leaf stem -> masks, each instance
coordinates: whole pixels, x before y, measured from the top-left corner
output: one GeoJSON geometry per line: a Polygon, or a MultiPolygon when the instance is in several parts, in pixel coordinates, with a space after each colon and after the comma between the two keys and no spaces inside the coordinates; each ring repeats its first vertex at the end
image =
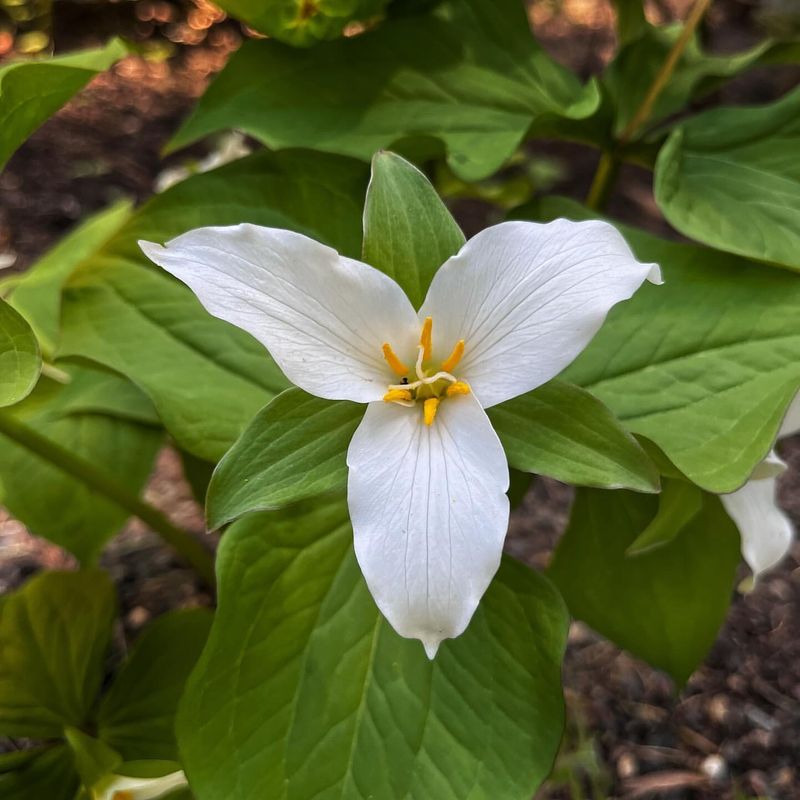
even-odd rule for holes
{"type": "Polygon", "coordinates": [[[31,427],[6,413],[0,413],[0,432],[28,450],[60,468],[93,490],[103,495],[150,526],[154,531],[192,566],[211,588],[215,583],[214,564],[212,556],[203,545],[186,531],[176,526],[161,512],[144,501],[87,461],[77,456],[59,444],[41,435],[31,427]]]}
{"type": "Polygon", "coordinates": [[[692,9],[680,33],[655,76],[641,103],[618,138],[619,144],[626,144],[638,131],[641,126],[646,123],[658,98],[668,83],[680,59],[694,32],[711,4],[712,0],[697,0],[692,9]]]}
{"type": "Polygon", "coordinates": [[[622,158],[621,152],[649,119],[656,101],[668,84],[694,32],[711,4],[712,0],[696,0],[679,36],[674,43],[660,67],[640,104],[610,150],[604,151],[598,164],[586,201],[588,207],[595,210],[603,210],[617,178],[622,158]]]}

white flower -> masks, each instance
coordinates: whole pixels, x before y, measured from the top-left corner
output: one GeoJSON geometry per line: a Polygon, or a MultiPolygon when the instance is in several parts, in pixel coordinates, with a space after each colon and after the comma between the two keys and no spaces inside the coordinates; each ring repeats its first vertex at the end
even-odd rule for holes
{"type": "Polygon", "coordinates": [[[93,790],[93,800],[157,800],[180,789],[189,786],[183,771],[178,771],[156,778],[138,778],[119,775],[110,775],[93,790]]]}
{"type": "Polygon", "coordinates": [[[300,234],[250,225],[193,230],[162,246],[140,242],[147,256],[188,285],[211,313],[242,328],[262,342],[292,383],[319,397],[370,404],[348,450],[348,500],[357,559],[378,607],[400,635],[420,639],[431,659],[443,639],[457,636],[464,630],[499,565],[509,517],[507,460],[484,409],[536,388],[562,371],[592,339],[612,306],[632,295],[646,278],[660,283],[658,266],[638,263],[619,232],[608,223],[558,220],[547,224],[508,222],[483,230],[441,266],[418,313],[397,283],[383,273],[300,234]]]}
{"type": "MultiPolygon", "coordinates": [[[[742,555],[753,572],[755,578],[781,561],[790,550],[794,537],[792,523],[776,503],[777,476],[786,469],[786,464],[772,451],[756,468],[747,483],[735,492],[721,496],[724,507],[738,527],[741,538],[742,555]]],[[[800,393],[790,405],[778,434],[778,439],[800,432],[800,393]]]]}

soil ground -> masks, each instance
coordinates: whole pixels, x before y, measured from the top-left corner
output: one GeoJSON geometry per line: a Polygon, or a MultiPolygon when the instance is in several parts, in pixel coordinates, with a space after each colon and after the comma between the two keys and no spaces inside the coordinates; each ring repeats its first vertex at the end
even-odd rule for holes
{"type": "MultiPolygon", "coordinates": [[[[754,796],[784,800],[800,798],[800,548],[747,595],[736,594],[727,622],[704,664],[678,697],[666,677],[624,653],[579,623],[573,624],[564,672],[570,723],[556,773],[537,798],[663,798],[667,800],[731,800],[754,796]]],[[[160,63],[130,57],[101,77],[24,144],[0,177],[0,253],[14,260],[11,269],[23,269],[83,217],[123,195],[145,199],[162,169],[204,152],[202,146],[163,161],[158,152],[213,74],[247,33],[233,22],[193,18],[191,3],[150,0],[110,4],[61,1],[55,6],[54,37],[57,51],[96,44],[114,32],[170,48],[173,56],[160,63]]],[[[108,547],[102,559],[120,588],[123,624],[118,637],[121,648],[151,618],[169,609],[211,603],[195,579],[147,529],[134,520],[108,547]]],[[[534,3],[530,16],[550,53],[586,77],[602,68],[614,48],[613,16],[607,3],[588,0],[534,3]]],[[[539,479],[512,520],[508,551],[536,567],[545,566],[568,517],[571,489],[550,480],[539,479]]],[[[54,546],[33,536],[0,509],[0,593],[11,590],[37,570],[72,566],[72,559],[54,546]]],[[[199,536],[205,536],[201,512],[182,476],[178,458],[168,449],[160,457],[148,490],[148,499],[199,536]]],[[[551,168],[552,191],[583,198],[598,157],[593,151],[559,143],[538,143],[531,154],[551,168]]],[[[760,37],[756,5],[745,0],[719,0],[712,9],[705,36],[718,52],[737,50],[760,37]]],[[[654,205],[648,172],[625,168],[610,213],[666,235],[674,236],[654,205]]],[[[703,102],[764,102],[797,84],[798,72],[785,70],[757,71],[703,102]]],[[[781,503],[800,525],[800,437],[781,446],[790,468],[781,481],[781,503]]],[[[454,207],[469,234],[486,223],[487,207],[463,200],[454,207]]],[[[684,16],[687,0],[662,0],[649,8],[662,21],[684,16]]],[[[0,34],[0,57],[9,46],[0,34]]]]}

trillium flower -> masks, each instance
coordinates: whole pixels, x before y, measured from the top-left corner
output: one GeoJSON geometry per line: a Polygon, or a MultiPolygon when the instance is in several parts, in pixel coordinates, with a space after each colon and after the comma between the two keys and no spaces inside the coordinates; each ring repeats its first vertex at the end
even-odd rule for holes
{"type": "Polygon", "coordinates": [[[265,346],[291,382],[314,396],[369,404],[348,449],[348,501],[357,559],[377,606],[400,635],[420,639],[432,659],[441,641],[463,632],[500,563],[509,514],[507,458],[484,410],[535,388],[559,374],[591,340],[613,305],[630,297],[646,279],[661,282],[657,265],[638,263],[619,232],[606,222],[557,220],[551,223],[507,222],[481,231],[440,267],[418,312],[398,284],[385,274],[296,232],[246,225],[192,230],[166,244],[139,243],[147,256],[190,287],[210,313],[246,330],[265,346]]]}
{"type": "Polygon", "coordinates": [[[111,775],[106,779],[92,792],[94,800],[157,800],[173,793],[179,789],[187,787],[188,783],[183,771],[177,771],[160,777],[150,778],[131,777],[119,775],[111,775]]]}
{"type": "MultiPolygon", "coordinates": [[[[739,490],[721,497],[724,507],[739,529],[741,540],[742,554],[756,579],[764,572],[776,565],[786,556],[792,546],[794,535],[792,523],[776,502],[777,488],[777,476],[786,469],[786,465],[772,450],[767,458],[758,465],[749,479],[739,490]]],[[[778,434],[778,439],[800,432],[800,393],[790,405],[778,434]]]]}

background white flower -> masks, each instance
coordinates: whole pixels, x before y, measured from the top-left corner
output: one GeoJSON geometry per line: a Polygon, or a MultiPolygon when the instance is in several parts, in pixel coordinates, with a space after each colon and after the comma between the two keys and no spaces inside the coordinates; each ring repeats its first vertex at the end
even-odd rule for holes
{"type": "Polygon", "coordinates": [[[608,223],[559,220],[546,224],[510,221],[481,231],[439,269],[418,313],[397,283],[379,271],[298,233],[249,225],[193,230],[162,246],[143,242],[142,249],[151,259],[188,285],[211,313],[247,331],[263,343],[292,383],[317,396],[370,404],[348,450],[348,499],[357,558],[378,608],[401,635],[420,639],[432,658],[442,640],[462,633],[499,565],[508,522],[508,467],[503,449],[484,409],[536,388],[562,371],[592,339],[612,306],[632,295],[646,279],[661,282],[657,266],[638,263],[619,232],[608,223]]]}
{"type": "MultiPolygon", "coordinates": [[[[756,578],[765,571],[776,565],[788,554],[794,539],[794,531],[790,519],[777,504],[777,476],[785,470],[787,465],[772,450],[767,458],[757,466],[750,478],[739,490],[721,497],[724,506],[738,527],[741,538],[742,555],[756,578]]],[[[778,439],[800,432],[800,394],[795,397],[789,408],[778,433],[778,439]]]]}

